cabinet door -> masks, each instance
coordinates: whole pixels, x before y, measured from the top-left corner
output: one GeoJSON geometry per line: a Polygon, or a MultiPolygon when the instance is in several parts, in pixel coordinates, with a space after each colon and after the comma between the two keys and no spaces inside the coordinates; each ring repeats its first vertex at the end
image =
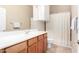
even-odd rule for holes
{"type": "Polygon", "coordinates": [[[38,36],[38,48],[37,48],[39,53],[41,53],[45,50],[43,48],[44,44],[44,41],[43,43],[44,39],[44,37],[45,36],[42,35],[38,36]]]}
{"type": "Polygon", "coordinates": [[[44,41],[40,40],[37,45],[37,49],[38,53],[42,53],[43,51],[43,42],[44,41]]]}
{"type": "Polygon", "coordinates": [[[37,44],[36,43],[34,44],[29,47],[28,48],[28,53],[36,53],[37,51],[37,44]]]}

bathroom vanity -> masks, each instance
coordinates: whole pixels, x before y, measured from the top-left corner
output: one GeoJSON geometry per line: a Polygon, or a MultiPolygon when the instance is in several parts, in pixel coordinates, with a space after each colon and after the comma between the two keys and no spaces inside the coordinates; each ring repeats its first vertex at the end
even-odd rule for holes
{"type": "MultiPolygon", "coordinates": [[[[29,33],[25,34],[27,33],[20,33],[20,35],[18,31],[18,34],[14,35],[10,35],[3,37],[5,38],[1,37],[0,40],[0,52],[3,53],[42,53],[47,51],[47,32],[41,31],[36,31],[38,32],[29,33]],[[1,38],[2,38],[2,39],[1,40],[1,38]],[[1,42],[2,42],[2,43],[1,44],[1,42]]],[[[16,31],[16,33],[17,33],[17,32],[16,31]]],[[[11,34],[11,33],[10,32],[10,34],[11,34]]]]}

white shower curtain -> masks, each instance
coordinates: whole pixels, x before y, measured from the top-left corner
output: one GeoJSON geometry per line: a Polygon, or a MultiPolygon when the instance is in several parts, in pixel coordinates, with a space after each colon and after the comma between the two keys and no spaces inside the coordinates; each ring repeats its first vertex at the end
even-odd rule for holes
{"type": "Polygon", "coordinates": [[[62,13],[51,14],[50,16],[50,19],[47,23],[47,27],[48,35],[49,41],[50,39],[53,40],[53,44],[55,44],[63,46],[70,46],[70,13],[68,12],[64,12],[62,13]]]}

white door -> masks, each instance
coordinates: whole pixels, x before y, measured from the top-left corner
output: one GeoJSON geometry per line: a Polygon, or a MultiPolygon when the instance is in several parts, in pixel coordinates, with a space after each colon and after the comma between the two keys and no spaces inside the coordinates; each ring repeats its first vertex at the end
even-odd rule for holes
{"type": "Polygon", "coordinates": [[[6,30],[6,12],[5,8],[0,8],[0,31],[2,31],[6,30]]]}
{"type": "Polygon", "coordinates": [[[62,13],[51,14],[49,22],[47,22],[47,26],[48,36],[49,39],[53,40],[53,43],[58,45],[65,46],[70,46],[70,13],[69,12],[65,13],[66,12],[62,13]]]}

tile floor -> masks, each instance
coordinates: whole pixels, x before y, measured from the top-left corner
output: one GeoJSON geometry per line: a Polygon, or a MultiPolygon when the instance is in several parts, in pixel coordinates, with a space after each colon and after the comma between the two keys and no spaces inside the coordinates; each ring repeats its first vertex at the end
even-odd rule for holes
{"type": "Polygon", "coordinates": [[[48,49],[47,53],[72,53],[72,52],[71,48],[59,46],[54,44],[52,44],[52,47],[48,49]]]}

